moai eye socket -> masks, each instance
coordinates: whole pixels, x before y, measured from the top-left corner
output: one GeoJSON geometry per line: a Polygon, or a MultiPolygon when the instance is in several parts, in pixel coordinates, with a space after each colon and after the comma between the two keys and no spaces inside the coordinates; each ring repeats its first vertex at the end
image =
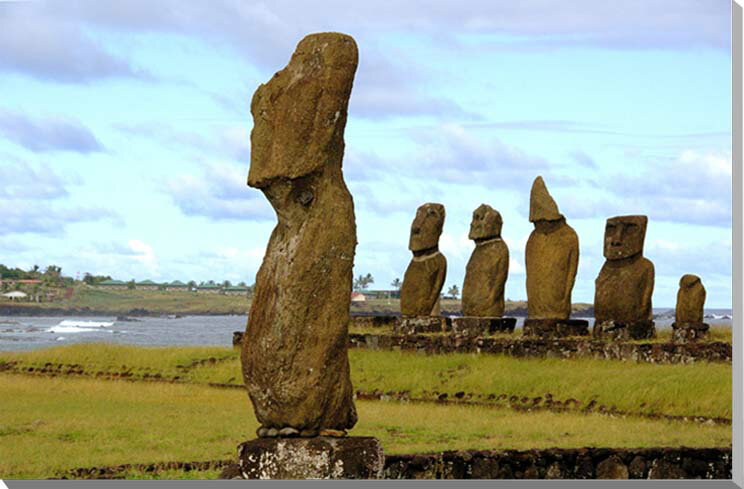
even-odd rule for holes
{"type": "Polygon", "coordinates": [[[628,223],[626,227],[626,232],[629,234],[633,234],[637,232],[638,231],[638,227],[636,224],[632,223],[628,223]]]}
{"type": "Polygon", "coordinates": [[[606,226],[606,232],[612,232],[614,231],[616,227],[615,224],[609,223],[606,226]]]}
{"type": "Polygon", "coordinates": [[[311,189],[306,189],[298,194],[297,200],[300,204],[306,207],[310,205],[314,199],[314,195],[311,189]]]}

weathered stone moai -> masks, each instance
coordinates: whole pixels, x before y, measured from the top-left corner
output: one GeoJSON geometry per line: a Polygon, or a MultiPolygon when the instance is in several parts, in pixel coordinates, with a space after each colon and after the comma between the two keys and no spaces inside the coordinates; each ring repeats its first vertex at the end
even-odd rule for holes
{"type": "MultiPolygon", "coordinates": [[[[254,126],[251,135],[251,162],[247,185],[261,190],[276,212],[278,222],[271,235],[262,264],[258,272],[241,355],[243,377],[260,427],[257,432],[259,437],[342,437],[357,421],[347,353],[349,314],[356,232],[353,201],[341,174],[347,109],[358,60],[357,45],[352,37],[335,32],[308,35],[297,46],[288,65],[255,91],[251,104],[254,126]]],[[[243,473],[272,473],[270,467],[258,467],[280,456],[281,446],[254,439],[241,445],[239,456],[243,473]],[[265,457],[248,457],[254,443],[262,452],[275,451],[265,457]]],[[[328,455],[323,449],[308,459],[288,457],[296,463],[307,465],[328,455]]],[[[331,448],[338,455],[347,439],[341,439],[331,448]]],[[[334,473],[313,473],[312,477],[333,477],[334,473]]],[[[295,451],[313,443],[297,441],[295,451]]]]}
{"type": "Polygon", "coordinates": [[[549,193],[541,176],[534,180],[531,191],[529,219],[535,226],[528,239],[525,252],[526,274],[526,285],[528,304],[528,317],[525,321],[523,334],[528,336],[557,337],[583,335],[588,335],[588,321],[570,319],[571,309],[571,295],[575,280],[579,257],[579,245],[577,233],[566,222],[565,218],[559,211],[556,203],[549,193]]]}
{"type": "Polygon", "coordinates": [[[475,248],[468,262],[462,292],[462,318],[453,318],[452,325],[453,332],[472,335],[505,331],[512,332],[516,323],[516,318],[503,318],[504,310],[504,290],[509,268],[509,249],[501,237],[503,222],[500,213],[488,205],[482,204],[473,213],[469,235],[469,238],[475,242],[475,248]]]}
{"type": "Polygon", "coordinates": [[[442,232],[445,216],[445,207],[437,203],[428,203],[420,206],[412,223],[409,242],[409,248],[413,256],[405,273],[400,294],[401,312],[403,316],[396,326],[396,332],[408,333],[428,331],[442,331],[445,327],[445,320],[439,316],[439,298],[446,276],[447,261],[437,246],[442,232]]]}
{"type": "Polygon", "coordinates": [[[707,335],[709,329],[709,325],[703,322],[704,316],[704,305],[706,297],[706,291],[699,276],[687,274],[682,276],[680,280],[675,313],[675,321],[672,325],[673,331],[673,340],[679,342],[694,341],[707,335]]]}
{"type": "Polygon", "coordinates": [[[594,305],[595,321],[593,333],[595,337],[606,337],[614,339],[642,339],[655,337],[655,328],[652,319],[652,296],[654,285],[654,267],[652,262],[643,256],[643,248],[648,220],[646,216],[638,216],[620,216],[607,219],[604,241],[604,256],[606,260],[595,282],[595,296],[594,305]]]}

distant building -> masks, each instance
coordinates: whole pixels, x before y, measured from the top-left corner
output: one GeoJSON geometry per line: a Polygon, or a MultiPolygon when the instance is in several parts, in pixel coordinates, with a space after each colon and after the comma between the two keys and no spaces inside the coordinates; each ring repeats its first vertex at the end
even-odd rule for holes
{"type": "Polygon", "coordinates": [[[158,290],[160,284],[154,282],[150,280],[143,280],[145,281],[137,282],[135,284],[135,289],[140,290],[158,290]]]}
{"type": "Polygon", "coordinates": [[[188,285],[180,281],[176,280],[172,282],[165,284],[167,292],[168,291],[185,291],[189,289],[188,285]]]}
{"type": "Polygon", "coordinates": [[[121,290],[127,289],[127,283],[119,280],[105,280],[95,285],[95,287],[100,288],[106,289],[121,290]]]}
{"type": "Polygon", "coordinates": [[[230,295],[243,295],[247,296],[248,294],[248,287],[244,286],[232,286],[224,288],[224,293],[230,295]]]}
{"type": "Polygon", "coordinates": [[[212,284],[202,284],[196,287],[198,293],[210,293],[217,294],[222,293],[222,288],[220,285],[212,284]]]}
{"type": "Polygon", "coordinates": [[[29,296],[25,293],[20,291],[13,291],[1,295],[11,300],[20,300],[25,299],[29,296]]]}
{"type": "Polygon", "coordinates": [[[362,302],[366,301],[365,295],[361,293],[352,293],[351,296],[351,302],[362,302]]]}

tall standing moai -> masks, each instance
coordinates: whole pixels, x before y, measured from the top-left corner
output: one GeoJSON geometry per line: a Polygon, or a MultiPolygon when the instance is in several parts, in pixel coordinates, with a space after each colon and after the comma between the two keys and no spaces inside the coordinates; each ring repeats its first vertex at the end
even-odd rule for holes
{"type": "Polygon", "coordinates": [[[654,285],[654,267],[652,262],[643,256],[643,249],[648,220],[646,216],[634,215],[632,216],[619,216],[607,219],[604,240],[604,256],[606,260],[595,282],[595,295],[594,306],[595,322],[593,332],[594,337],[605,337],[613,339],[641,339],[652,338],[656,335],[652,312],[652,297],[654,285]]]}
{"type": "Polygon", "coordinates": [[[475,242],[475,248],[468,262],[462,292],[462,309],[463,317],[451,320],[453,332],[474,335],[497,332],[512,332],[516,324],[516,318],[504,318],[504,291],[509,269],[509,250],[501,235],[503,221],[500,213],[487,204],[481,204],[473,213],[469,235],[469,238],[475,242]]]}
{"type": "Polygon", "coordinates": [[[447,265],[446,259],[439,249],[438,245],[445,218],[445,207],[440,203],[425,203],[418,208],[411,227],[409,243],[409,250],[414,254],[405,273],[400,293],[400,304],[402,317],[395,327],[396,332],[409,333],[429,331],[441,331],[445,328],[446,320],[439,316],[439,304],[440,294],[446,277],[447,265]]]}
{"type": "Polygon", "coordinates": [[[706,298],[706,291],[699,276],[688,274],[681,277],[679,284],[679,290],[677,296],[677,302],[675,312],[675,321],[672,325],[673,331],[673,340],[679,342],[693,341],[708,335],[709,325],[704,322],[704,306],[706,298]]]}
{"type": "Polygon", "coordinates": [[[579,256],[579,243],[577,234],[566,222],[565,218],[559,211],[556,203],[549,193],[541,176],[534,180],[531,191],[529,219],[535,226],[527,241],[525,253],[528,318],[525,320],[523,334],[527,336],[556,337],[588,335],[588,321],[571,319],[571,295],[577,271],[579,256]]]}
{"type": "Polygon", "coordinates": [[[243,477],[296,478],[358,477],[375,478],[382,472],[382,451],[376,439],[360,437],[342,438],[357,421],[347,350],[349,313],[356,234],[353,201],[341,174],[347,109],[358,60],[357,45],[352,37],[337,33],[311,34],[300,41],[288,65],[255,91],[251,104],[254,126],[251,135],[251,161],[247,184],[262,191],[277,214],[278,222],[272,233],[257,278],[241,353],[243,377],[260,427],[256,432],[260,439],[245,442],[238,448],[243,477]],[[356,475],[344,472],[351,467],[367,470],[356,475]],[[362,464],[359,460],[362,452],[368,453],[362,464]]]}

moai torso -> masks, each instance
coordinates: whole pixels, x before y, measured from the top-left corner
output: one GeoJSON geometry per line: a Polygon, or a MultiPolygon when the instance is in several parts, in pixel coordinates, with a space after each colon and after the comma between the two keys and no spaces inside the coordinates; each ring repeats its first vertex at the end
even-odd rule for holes
{"type": "Polygon", "coordinates": [[[530,221],[534,223],[535,228],[528,239],[525,252],[526,276],[526,286],[528,301],[528,318],[533,319],[569,319],[571,312],[571,295],[577,271],[579,255],[579,245],[577,233],[565,222],[565,218],[560,214],[554,200],[548,193],[541,177],[537,177],[532,189],[530,204],[530,221]]]}
{"type": "Polygon", "coordinates": [[[351,37],[334,33],[309,35],[300,42],[287,67],[257,89],[251,104],[254,126],[251,135],[251,163],[248,184],[262,191],[276,211],[278,222],[271,235],[262,264],[258,272],[241,356],[244,381],[262,430],[294,429],[309,437],[324,429],[344,430],[352,427],[357,419],[349,370],[347,348],[350,299],[356,232],[352,198],[344,182],[341,169],[348,101],[357,64],[357,46],[351,37]]]}
{"type": "Polygon", "coordinates": [[[647,220],[646,216],[620,216],[608,219],[605,233],[604,254],[606,260],[595,282],[594,314],[597,322],[610,321],[625,323],[652,320],[652,296],[654,285],[654,267],[651,261],[642,256],[647,220]]]}
{"type": "Polygon", "coordinates": [[[683,276],[680,281],[675,314],[675,321],[678,325],[689,324],[703,324],[704,316],[704,305],[706,297],[706,291],[699,276],[687,274],[683,276]]]}
{"type": "Polygon", "coordinates": [[[476,246],[467,264],[462,293],[462,310],[464,316],[487,317],[501,318],[504,313],[504,288],[508,273],[509,261],[509,249],[501,238],[502,220],[500,214],[489,206],[484,204],[474,211],[469,238],[476,242],[476,246]]]}
{"type": "Polygon", "coordinates": [[[442,231],[445,215],[444,207],[440,204],[428,203],[419,207],[411,228],[409,248],[414,255],[405,273],[401,291],[401,314],[408,316],[427,316],[437,314],[436,308],[446,275],[446,258],[438,251],[438,241],[442,231]]]}

